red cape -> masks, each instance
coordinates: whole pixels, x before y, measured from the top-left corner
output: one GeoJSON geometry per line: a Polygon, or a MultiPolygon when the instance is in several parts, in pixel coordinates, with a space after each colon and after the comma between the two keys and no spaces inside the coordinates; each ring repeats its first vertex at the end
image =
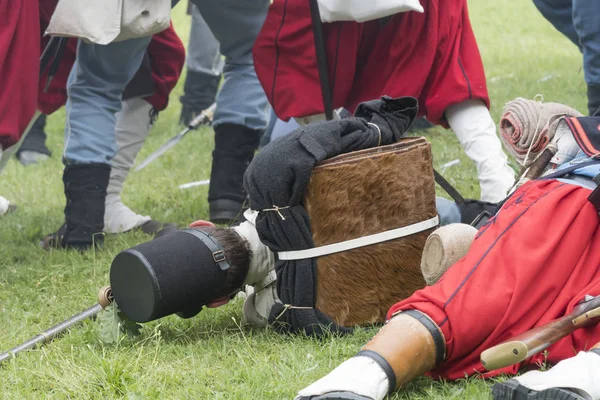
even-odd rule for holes
{"type": "Polygon", "coordinates": [[[39,69],[39,58],[40,54],[38,5],[37,1],[27,0],[0,0],[0,146],[5,149],[17,143],[34,114],[36,107],[36,103],[39,69]]]}
{"type": "MultiPolygon", "coordinates": [[[[444,124],[443,114],[448,106],[470,99],[481,99],[489,106],[484,70],[469,18],[466,0],[420,0],[426,13],[409,12],[398,14],[388,19],[370,21],[365,23],[341,22],[323,24],[323,29],[334,108],[344,107],[352,112],[360,102],[379,98],[385,94],[392,97],[411,96],[418,98],[420,113],[436,124],[444,124]]],[[[254,62],[257,75],[277,116],[285,121],[292,118],[324,113],[308,0],[274,0],[270,7],[266,20],[253,49],[254,62]]]]}

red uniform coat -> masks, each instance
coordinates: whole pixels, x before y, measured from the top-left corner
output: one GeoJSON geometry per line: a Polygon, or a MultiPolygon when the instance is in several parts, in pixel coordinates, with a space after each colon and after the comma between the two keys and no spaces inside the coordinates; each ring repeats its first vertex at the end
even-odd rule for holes
{"type": "Polygon", "coordinates": [[[0,0],[0,146],[5,149],[18,142],[35,112],[39,70],[39,37],[38,6],[37,1],[27,0],[0,0]]]}
{"type": "MultiPolygon", "coordinates": [[[[419,99],[420,113],[435,123],[443,123],[443,113],[448,106],[469,99],[482,99],[489,106],[484,70],[469,19],[466,0],[421,0],[425,13],[410,12],[398,14],[387,20],[375,20],[364,23],[340,22],[323,24],[323,29],[334,108],[344,107],[353,112],[358,103],[388,95],[393,97],[412,96],[419,99]]],[[[290,118],[324,113],[308,0],[274,0],[253,50],[256,73],[277,116],[285,121],[290,118]]]]}
{"type": "MultiPolygon", "coordinates": [[[[526,331],[568,314],[588,294],[594,296],[600,295],[600,218],[596,209],[587,199],[591,190],[553,180],[543,180],[528,183],[518,190],[494,217],[479,231],[467,255],[447,271],[438,283],[416,292],[412,296],[392,307],[387,317],[401,310],[416,309],[430,316],[441,329],[446,340],[447,354],[445,362],[432,371],[432,376],[455,379],[485,371],[479,357],[483,351],[526,331]]],[[[504,373],[516,373],[519,367],[547,361],[553,363],[573,356],[579,351],[588,349],[600,341],[600,324],[578,330],[549,347],[547,360],[541,353],[522,363],[484,375],[489,376],[504,373]]]]}

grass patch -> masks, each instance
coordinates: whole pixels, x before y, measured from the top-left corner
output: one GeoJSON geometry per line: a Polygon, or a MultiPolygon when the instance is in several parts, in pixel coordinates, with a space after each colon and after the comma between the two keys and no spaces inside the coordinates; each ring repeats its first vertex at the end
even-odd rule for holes
{"type": "MultiPolygon", "coordinates": [[[[116,345],[102,345],[97,324],[88,321],[47,346],[24,354],[0,367],[3,399],[84,398],[271,399],[292,398],[297,391],[325,374],[359,349],[377,329],[361,329],[349,337],[318,340],[276,334],[272,331],[240,327],[241,300],[224,307],[207,311],[190,320],[170,317],[144,325],[141,337],[124,339],[116,345]]],[[[18,213],[0,219],[0,350],[8,349],[49,327],[92,305],[98,288],[108,283],[108,272],[111,260],[119,251],[150,239],[141,233],[108,236],[102,250],[84,253],[40,250],[38,243],[43,235],[57,229],[63,221],[64,196],[61,178],[64,114],[60,111],[50,117],[47,129],[52,159],[40,165],[25,168],[15,161],[10,162],[0,180],[0,193],[19,205],[18,213]]],[[[537,12],[531,2],[470,0],[470,12],[488,76],[493,118],[497,121],[505,103],[519,96],[529,98],[541,93],[545,101],[557,101],[585,111],[586,99],[580,55],[574,46],[553,29],[537,12]]],[[[208,216],[206,187],[179,190],[180,184],[209,177],[214,132],[205,128],[189,134],[182,144],[140,172],[132,172],[123,192],[124,202],[138,212],[181,225],[208,216]]],[[[425,134],[432,141],[436,167],[457,158],[462,162],[444,173],[465,195],[477,198],[479,193],[474,167],[463,153],[452,132],[437,128],[425,134]]],[[[423,377],[392,397],[396,399],[485,399],[490,397],[490,383],[476,378],[452,383],[436,382],[423,377]]],[[[140,155],[140,161],[177,132],[183,79],[171,95],[171,107],[161,114],[140,155]]],[[[173,13],[178,32],[187,42],[190,22],[181,4],[173,13]]]]}

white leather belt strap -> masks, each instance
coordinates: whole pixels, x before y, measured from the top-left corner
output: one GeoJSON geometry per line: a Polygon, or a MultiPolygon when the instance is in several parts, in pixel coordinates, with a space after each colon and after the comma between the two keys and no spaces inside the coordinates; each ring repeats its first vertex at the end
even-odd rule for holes
{"type": "Polygon", "coordinates": [[[278,256],[280,260],[293,260],[314,258],[335,253],[379,243],[411,235],[417,233],[436,227],[439,223],[439,217],[436,216],[424,221],[403,227],[383,232],[341,242],[313,248],[309,249],[293,251],[279,252],[278,256]]]}

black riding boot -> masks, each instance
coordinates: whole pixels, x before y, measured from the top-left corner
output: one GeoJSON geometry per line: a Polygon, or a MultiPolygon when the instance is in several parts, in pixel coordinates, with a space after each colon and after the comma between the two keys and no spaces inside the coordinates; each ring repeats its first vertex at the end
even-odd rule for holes
{"type": "Polygon", "coordinates": [[[46,248],[71,248],[84,251],[93,245],[100,245],[103,241],[103,236],[106,190],[108,185],[111,167],[106,164],[80,164],[66,167],[63,176],[64,187],[67,203],[64,210],[65,216],[65,224],[56,232],[45,237],[42,245],[46,248]]]}
{"type": "Polygon", "coordinates": [[[192,71],[188,70],[184,86],[184,95],[180,97],[182,108],[180,119],[180,123],[184,125],[188,125],[194,117],[204,110],[210,107],[215,101],[216,96],[221,78],[221,76],[214,76],[202,73],[192,71]]]}
{"type": "Polygon", "coordinates": [[[242,209],[246,196],[243,186],[243,176],[257,149],[262,131],[258,130],[253,130],[241,125],[231,124],[222,124],[215,127],[215,149],[213,153],[213,157],[209,191],[208,195],[210,220],[215,223],[224,224],[242,219],[242,209]]]}
{"type": "Polygon", "coordinates": [[[45,128],[47,115],[41,114],[36,121],[35,121],[16,154],[17,159],[25,166],[35,164],[48,158],[52,155],[46,144],[46,137],[45,128]]]}
{"type": "Polygon", "coordinates": [[[589,115],[592,116],[597,115],[595,116],[600,116],[600,85],[592,84],[588,84],[588,107],[589,115]]]}

